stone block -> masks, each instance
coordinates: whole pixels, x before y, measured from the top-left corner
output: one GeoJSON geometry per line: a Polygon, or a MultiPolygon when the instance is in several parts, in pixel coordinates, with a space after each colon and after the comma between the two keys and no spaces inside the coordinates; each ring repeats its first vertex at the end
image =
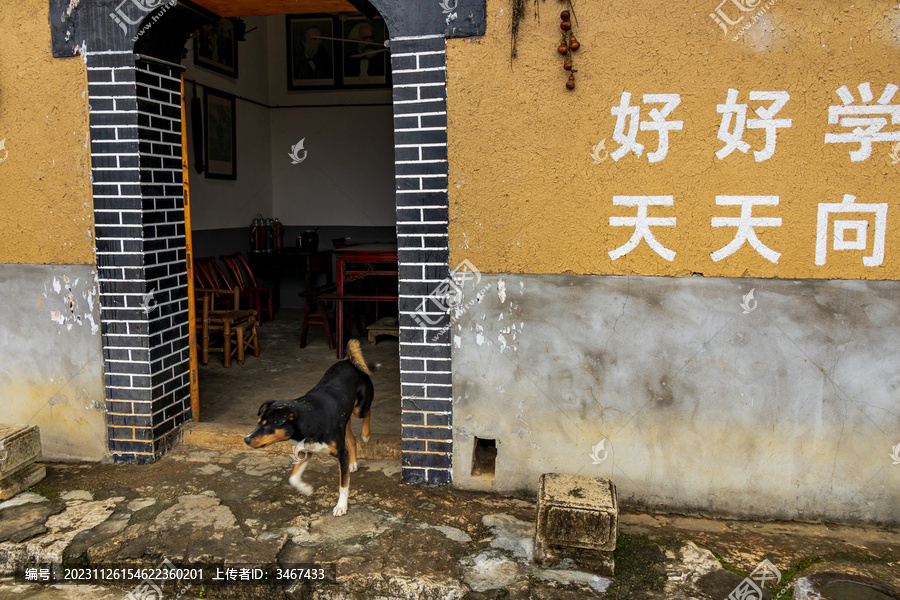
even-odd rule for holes
{"type": "Polygon", "coordinates": [[[39,431],[36,426],[27,426],[0,424],[0,479],[39,459],[41,455],[41,445],[39,431]]]}
{"type": "Polygon", "coordinates": [[[8,499],[44,478],[45,474],[45,468],[34,464],[41,456],[41,445],[39,431],[36,426],[23,426],[0,424],[0,501],[8,499]]]}
{"type": "Polygon", "coordinates": [[[8,500],[20,492],[34,485],[44,479],[46,475],[46,470],[43,466],[32,463],[13,473],[9,474],[0,480],[0,501],[8,500]]]}
{"type": "Polygon", "coordinates": [[[614,566],[612,552],[616,546],[618,511],[615,485],[610,479],[551,473],[541,475],[537,509],[537,517],[534,560],[543,566],[552,567],[564,559],[571,559],[583,569],[602,575],[612,576],[614,566]]]}

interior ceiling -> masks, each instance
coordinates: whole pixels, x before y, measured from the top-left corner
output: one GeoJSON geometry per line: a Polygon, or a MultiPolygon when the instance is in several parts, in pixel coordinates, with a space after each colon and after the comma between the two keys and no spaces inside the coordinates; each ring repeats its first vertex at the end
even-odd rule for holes
{"type": "Polygon", "coordinates": [[[357,9],[347,0],[194,0],[195,3],[223,17],[234,17],[318,13],[357,13],[357,9]]]}

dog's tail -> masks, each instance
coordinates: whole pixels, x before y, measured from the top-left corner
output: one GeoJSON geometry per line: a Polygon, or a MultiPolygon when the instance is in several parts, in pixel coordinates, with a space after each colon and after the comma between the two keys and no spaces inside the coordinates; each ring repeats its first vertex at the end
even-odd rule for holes
{"type": "Polygon", "coordinates": [[[372,374],[368,364],[366,363],[362,353],[359,341],[356,339],[351,339],[347,345],[347,356],[352,365],[367,375],[371,376],[372,374]]]}

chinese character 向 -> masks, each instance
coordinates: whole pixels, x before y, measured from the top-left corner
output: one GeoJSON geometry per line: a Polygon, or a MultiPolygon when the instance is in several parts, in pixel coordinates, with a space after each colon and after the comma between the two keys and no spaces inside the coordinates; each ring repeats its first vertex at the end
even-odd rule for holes
{"type": "MultiPolygon", "coordinates": [[[[887,203],[857,204],[854,196],[846,194],[841,203],[822,203],[818,204],[815,265],[826,265],[829,214],[834,213],[875,213],[875,231],[873,237],[872,255],[863,257],[863,264],[868,267],[881,265],[884,259],[886,229],[887,203]]],[[[835,219],[834,223],[833,250],[865,250],[868,246],[868,220],[835,219]],[[855,235],[854,239],[848,240],[846,235],[848,231],[853,231],[855,235]]]]}

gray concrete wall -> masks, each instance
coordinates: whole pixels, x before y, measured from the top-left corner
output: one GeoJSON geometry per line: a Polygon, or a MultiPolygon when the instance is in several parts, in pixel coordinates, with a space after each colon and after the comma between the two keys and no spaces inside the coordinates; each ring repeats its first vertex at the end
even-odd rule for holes
{"type": "Polygon", "coordinates": [[[900,522],[900,466],[889,456],[900,441],[900,371],[898,304],[900,282],[846,281],[793,281],[765,279],[611,277],[483,274],[480,282],[468,281],[452,327],[454,412],[454,483],[462,488],[535,491],[541,472],[562,472],[613,478],[621,501],[657,509],[785,519],[900,522]],[[497,439],[496,475],[493,481],[471,476],[473,437],[497,439]],[[479,301],[475,291],[487,289],[479,301]]]}
{"type": "Polygon", "coordinates": [[[106,455],[106,421],[96,277],[96,268],[88,265],[48,265],[0,264],[0,400],[0,423],[35,425],[39,426],[44,458],[98,460],[106,455]]]}

